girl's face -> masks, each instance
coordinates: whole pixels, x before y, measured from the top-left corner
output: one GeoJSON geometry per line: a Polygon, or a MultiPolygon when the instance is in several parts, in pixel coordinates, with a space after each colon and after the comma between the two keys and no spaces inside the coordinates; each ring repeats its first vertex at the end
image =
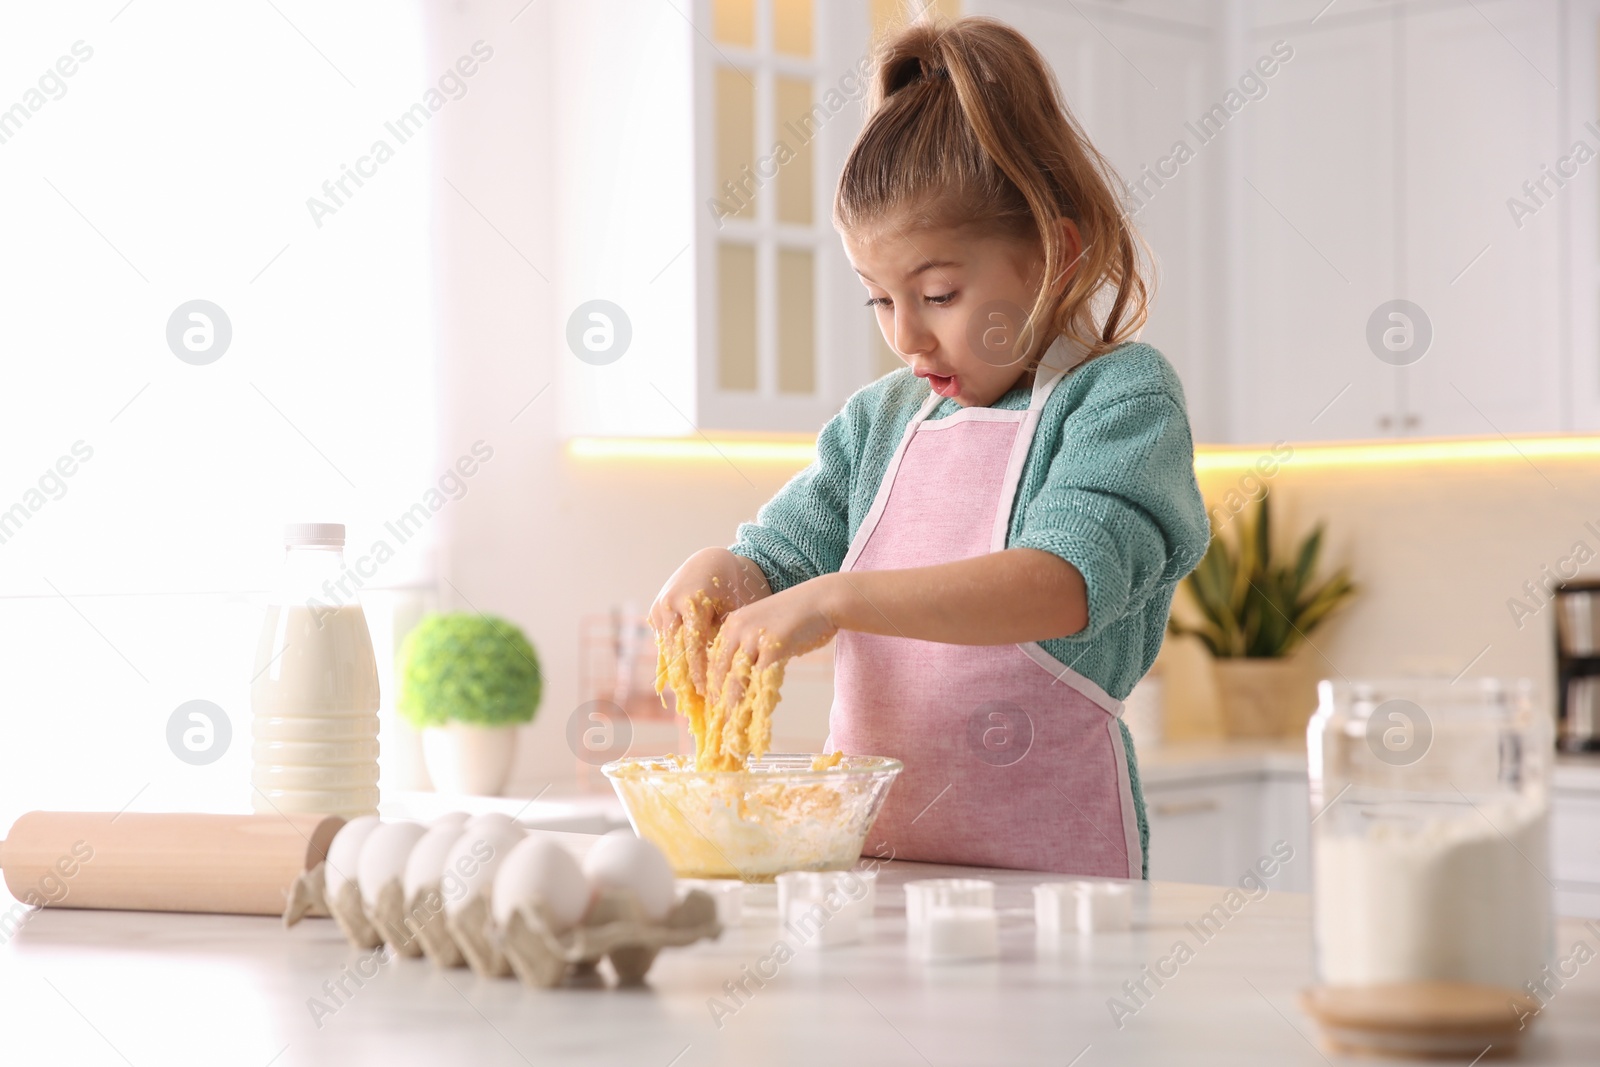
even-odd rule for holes
{"type": "Polygon", "coordinates": [[[846,254],[863,283],[885,339],[894,351],[940,395],[954,399],[962,406],[988,406],[1031,375],[1026,366],[1029,345],[1019,335],[1026,311],[1034,304],[1043,264],[1038,245],[1006,237],[980,236],[954,229],[912,231],[890,224],[867,234],[842,234],[846,254]]]}

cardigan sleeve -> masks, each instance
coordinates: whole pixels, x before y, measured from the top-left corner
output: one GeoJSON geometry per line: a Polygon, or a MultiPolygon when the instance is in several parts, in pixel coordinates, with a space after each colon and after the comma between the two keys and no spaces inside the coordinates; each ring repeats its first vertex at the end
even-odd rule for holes
{"type": "Polygon", "coordinates": [[[1183,404],[1166,392],[1146,392],[1079,409],[1066,418],[1060,445],[1038,493],[1027,503],[1020,528],[1010,545],[1046,550],[1073,564],[1082,573],[1088,592],[1088,620],[1085,628],[1063,640],[1071,642],[1091,641],[1108,626],[1141,607],[1160,586],[1175,583],[1197,565],[1210,539],[1209,519],[1195,479],[1192,438],[1183,404]]]}
{"type": "Polygon", "coordinates": [[[792,478],[758,511],[755,521],[740,524],[731,551],[752,560],[761,568],[773,593],[841,568],[850,542],[849,503],[864,436],[863,427],[859,425],[864,413],[851,402],[825,425],[817,440],[815,461],[792,478]]]}

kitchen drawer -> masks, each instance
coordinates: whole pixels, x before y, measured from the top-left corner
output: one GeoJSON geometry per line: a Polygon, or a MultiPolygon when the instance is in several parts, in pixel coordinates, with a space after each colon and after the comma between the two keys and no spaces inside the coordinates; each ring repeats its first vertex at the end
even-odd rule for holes
{"type": "Polygon", "coordinates": [[[1564,885],[1575,883],[1587,884],[1600,894],[1600,796],[1589,794],[1580,795],[1556,793],[1552,802],[1552,821],[1551,834],[1553,879],[1564,885]]]}
{"type": "Polygon", "coordinates": [[[1279,870],[1267,882],[1274,890],[1301,892],[1310,890],[1309,820],[1306,780],[1258,775],[1246,779],[1181,786],[1159,786],[1146,789],[1146,805],[1150,828],[1150,875],[1151,879],[1234,886],[1264,858],[1273,857],[1279,870]],[[1285,841],[1294,851],[1284,862],[1273,846],[1285,841]]]}
{"type": "Polygon", "coordinates": [[[1150,856],[1149,875],[1151,879],[1218,885],[1236,883],[1257,856],[1248,854],[1260,823],[1259,813],[1260,783],[1236,782],[1190,787],[1149,789],[1145,798],[1150,831],[1150,856]]]}

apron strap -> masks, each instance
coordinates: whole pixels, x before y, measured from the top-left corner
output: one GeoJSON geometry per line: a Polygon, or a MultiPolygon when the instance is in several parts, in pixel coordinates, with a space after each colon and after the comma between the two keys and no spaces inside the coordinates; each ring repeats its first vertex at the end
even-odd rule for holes
{"type": "Polygon", "coordinates": [[[908,425],[904,436],[908,438],[918,425],[927,419],[932,412],[944,398],[930,389],[929,395],[908,425]]]}
{"type": "Polygon", "coordinates": [[[1030,410],[1042,409],[1051,392],[1065,374],[1083,362],[1088,354],[1084,346],[1071,340],[1065,335],[1060,335],[1052,343],[1041,358],[1035,372],[1030,401],[1030,410]]]}

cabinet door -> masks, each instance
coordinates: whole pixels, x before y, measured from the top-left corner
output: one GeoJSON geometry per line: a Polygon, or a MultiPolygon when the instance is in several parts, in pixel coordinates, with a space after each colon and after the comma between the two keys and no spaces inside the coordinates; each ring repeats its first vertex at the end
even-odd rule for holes
{"type": "MultiPolygon", "coordinates": [[[[1235,384],[1230,436],[1234,441],[1300,441],[1381,436],[1395,405],[1395,369],[1376,357],[1366,341],[1366,324],[1374,308],[1396,295],[1394,264],[1396,246],[1394,24],[1390,15],[1311,27],[1292,35],[1293,55],[1271,82],[1268,95],[1245,108],[1222,136],[1245,135],[1244,172],[1231,179],[1243,183],[1240,328],[1239,380],[1235,384]]],[[[1277,31],[1251,34],[1249,57],[1268,50],[1277,31]]]]}
{"type": "Polygon", "coordinates": [[[1233,782],[1183,787],[1155,787],[1147,790],[1146,803],[1150,832],[1149,878],[1156,880],[1218,885],[1235,884],[1257,857],[1250,851],[1258,836],[1260,784],[1233,782]]]}
{"type": "Polygon", "coordinates": [[[1432,346],[1418,362],[1398,370],[1405,433],[1428,435],[1552,432],[1562,427],[1560,249],[1564,197],[1576,195],[1552,170],[1580,130],[1559,131],[1558,4],[1553,0],[1481,0],[1476,4],[1411,9],[1403,20],[1401,162],[1405,201],[1404,236],[1396,295],[1417,303],[1432,324],[1432,346]]]}
{"type": "Polygon", "coordinates": [[[1311,875],[1309,792],[1308,778],[1298,775],[1292,778],[1272,778],[1267,780],[1262,789],[1261,834],[1256,842],[1259,856],[1277,856],[1273,846],[1282,841],[1293,849],[1292,857],[1282,863],[1276,875],[1267,881],[1275,890],[1293,892],[1309,892],[1312,884],[1311,875]]]}
{"type": "MultiPolygon", "coordinates": [[[[1570,330],[1566,347],[1570,388],[1563,398],[1570,406],[1569,421],[1563,425],[1568,431],[1600,433],[1600,160],[1591,160],[1567,183],[1552,211],[1565,233],[1563,295],[1570,330]]],[[[1600,53],[1600,0],[1573,0],[1563,7],[1560,34],[1565,50],[1564,113],[1571,118],[1561,131],[1563,157],[1578,139],[1600,149],[1600,53]]]]}
{"type": "Polygon", "coordinates": [[[1600,795],[1557,792],[1553,797],[1551,835],[1552,867],[1550,874],[1556,885],[1557,910],[1559,914],[1600,918],[1600,795]]]}
{"type": "Polygon", "coordinates": [[[1214,342],[1217,275],[1212,261],[1220,224],[1214,206],[1223,154],[1201,143],[1187,124],[1201,116],[1219,92],[1211,50],[1210,5],[1172,0],[1137,0],[1118,9],[1084,5],[1045,5],[1029,0],[970,0],[968,12],[999,18],[1029,37],[1055,72],[1070,110],[1128,188],[1123,205],[1150,246],[1159,278],[1152,314],[1139,339],[1160,348],[1183,380],[1194,432],[1199,441],[1223,437],[1227,378],[1216,371],[1223,359],[1214,342]]]}

